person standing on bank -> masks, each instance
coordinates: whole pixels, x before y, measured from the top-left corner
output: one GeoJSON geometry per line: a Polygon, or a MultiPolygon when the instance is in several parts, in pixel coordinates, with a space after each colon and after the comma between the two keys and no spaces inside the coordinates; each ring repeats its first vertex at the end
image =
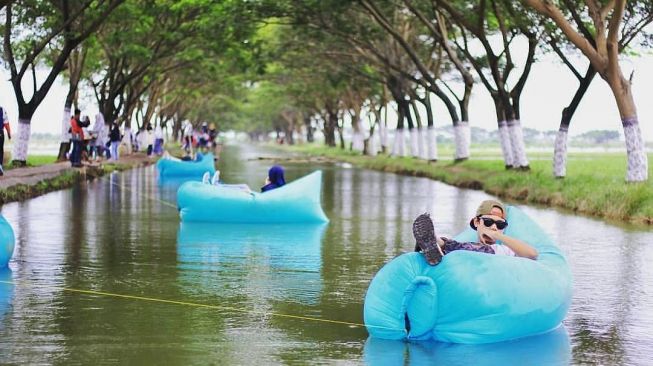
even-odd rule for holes
{"type": "Polygon", "coordinates": [[[84,138],[84,134],[81,123],[80,119],[81,111],[76,108],[74,112],[74,116],[70,119],[71,128],[72,150],[70,158],[72,168],[73,167],[82,167],[81,159],[82,151],[82,147],[84,138]]]}
{"type": "Polygon", "coordinates": [[[121,133],[118,124],[113,121],[109,136],[110,140],[110,155],[112,161],[117,161],[119,157],[119,146],[122,139],[121,133]]]}
{"type": "Polygon", "coordinates": [[[7,135],[8,139],[11,139],[11,134],[9,120],[6,112],[4,108],[0,106],[0,119],[2,122],[2,126],[0,129],[0,176],[4,175],[3,165],[4,161],[4,130],[7,129],[7,135]]]}

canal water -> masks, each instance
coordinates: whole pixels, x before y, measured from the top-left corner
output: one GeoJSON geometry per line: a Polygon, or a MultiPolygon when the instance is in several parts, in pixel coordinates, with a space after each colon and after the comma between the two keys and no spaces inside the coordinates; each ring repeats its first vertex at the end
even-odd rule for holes
{"type": "Polygon", "coordinates": [[[19,203],[4,204],[1,211],[16,231],[16,248],[9,270],[0,271],[0,364],[150,364],[183,365],[340,364],[399,365],[405,364],[542,365],[570,364],[647,365],[653,360],[653,229],[621,226],[556,210],[519,205],[558,242],[570,263],[574,277],[574,298],[563,326],[548,334],[505,343],[475,346],[431,343],[408,343],[370,339],[361,324],[363,301],[370,280],[383,264],[414,247],[411,230],[412,219],[422,212],[431,212],[439,235],[455,234],[464,229],[478,202],[491,196],[479,191],[460,189],[427,179],[358,169],[345,164],[317,163],[250,146],[227,148],[218,164],[223,181],[261,187],[269,165],[281,160],[289,182],[319,168],[323,171],[323,207],[331,222],[324,225],[229,225],[180,223],[176,206],[176,189],[180,182],[158,181],[154,166],[127,171],[19,203]]]}

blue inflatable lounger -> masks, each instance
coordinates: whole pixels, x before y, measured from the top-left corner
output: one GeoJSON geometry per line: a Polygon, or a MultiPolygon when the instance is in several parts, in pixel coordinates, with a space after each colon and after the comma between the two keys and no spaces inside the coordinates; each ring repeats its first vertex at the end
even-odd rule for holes
{"type": "Polygon", "coordinates": [[[15,238],[13,230],[11,226],[4,217],[0,216],[0,269],[7,267],[8,263],[12,256],[14,250],[15,244],[15,238]]]}
{"type": "MultiPolygon", "coordinates": [[[[548,332],[558,327],[568,311],[572,295],[572,277],[566,259],[550,237],[532,220],[524,213],[515,207],[508,207],[507,219],[510,223],[505,234],[527,241],[540,252],[537,260],[459,250],[445,255],[441,263],[436,266],[430,266],[421,253],[405,253],[388,262],[372,279],[365,298],[364,309],[364,321],[370,336],[384,339],[407,340],[433,340],[452,343],[477,344],[505,341],[548,332]],[[406,330],[406,315],[410,323],[410,331],[406,330]]],[[[469,228],[454,238],[460,241],[476,241],[476,232],[469,228]]]]}
{"type": "Polygon", "coordinates": [[[182,221],[191,222],[263,223],[311,223],[327,222],[328,220],[322,209],[320,201],[322,175],[321,171],[317,171],[280,187],[263,193],[239,189],[237,185],[215,185],[198,182],[187,182],[181,185],[177,193],[178,206],[182,221]]]}
{"type": "Polygon", "coordinates": [[[184,177],[193,176],[200,180],[204,173],[208,171],[212,175],[215,171],[214,157],[212,153],[209,153],[205,155],[198,153],[195,161],[186,161],[175,158],[162,158],[157,161],[156,167],[161,177],[184,177]]]}

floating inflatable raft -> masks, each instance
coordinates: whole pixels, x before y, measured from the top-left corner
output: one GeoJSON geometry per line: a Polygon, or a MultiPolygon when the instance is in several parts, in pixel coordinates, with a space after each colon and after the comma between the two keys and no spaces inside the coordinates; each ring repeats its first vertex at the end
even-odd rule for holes
{"type": "Polygon", "coordinates": [[[202,178],[203,174],[208,171],[211,175],[215,173],[214,157],[211,153],[204,155],[197,153],[197,159],[193,161],[187,161],[176,159],[167,159],[163,158],[158,160],[156,164],[157,169],[161,177],[187,177],[189,176],[196,177],[198,180],[202,178]]]}
{"type": "Polygon", "coordinates": [[[4,217],[0,216],[0,269],[7,267],[8,263],[12,256],[14,250],[15,240],[14,234],[13,230],[11,226],[4,217]]]}
{"type": "MultiPolygon", "coordinates": [[[[526,241],[539,251],[538,260],[465,251],[456,251],[446,255],[438,266],[429,266],[421,253],[407,253],[397,257],[385,265],[373,278],[366,294],[364,308],[364,321],[371,336],[384,339],[432,340],[455,343],[478,344],[505,341],[547,332],[558,327],[568,311],[572,295],[572,278],[566,259],[550,237],[532,220],[524,213],[515,207],[509,207],[507,219],[510,223],[506,230],[506,234],[526,241]],[[405,314],[409,317],[410,331],[406,330],[405,314]]],[[[476,232],[469,228],[454,239],[461,241],[476,241],[476,232]]]]}
{"type": "Polygon", "coordinates": [[[182,221],[199,222],[258,223],[290,223],[327,222],[328,220],[322,209],[320,201],[321,193],[321,171],[317,171],[281,187],[262,193],[247,191],[237,186],[204,184],[199,182],[186,182],[179,189],[177,193],[178,206],[182,221]]]}

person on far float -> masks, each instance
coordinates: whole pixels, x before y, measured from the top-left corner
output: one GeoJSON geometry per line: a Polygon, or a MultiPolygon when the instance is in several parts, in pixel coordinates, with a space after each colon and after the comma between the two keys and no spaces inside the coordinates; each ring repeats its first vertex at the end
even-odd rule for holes
{"type": "Polygon", "coordinates": [[[286,184],[284,176],[284,169],[279,165],[275,165],[270,168],[268,172],[268,176],[265,181],[265,185],[261,189],[262,192],[266,192],[280,187],[286,184]]]}

